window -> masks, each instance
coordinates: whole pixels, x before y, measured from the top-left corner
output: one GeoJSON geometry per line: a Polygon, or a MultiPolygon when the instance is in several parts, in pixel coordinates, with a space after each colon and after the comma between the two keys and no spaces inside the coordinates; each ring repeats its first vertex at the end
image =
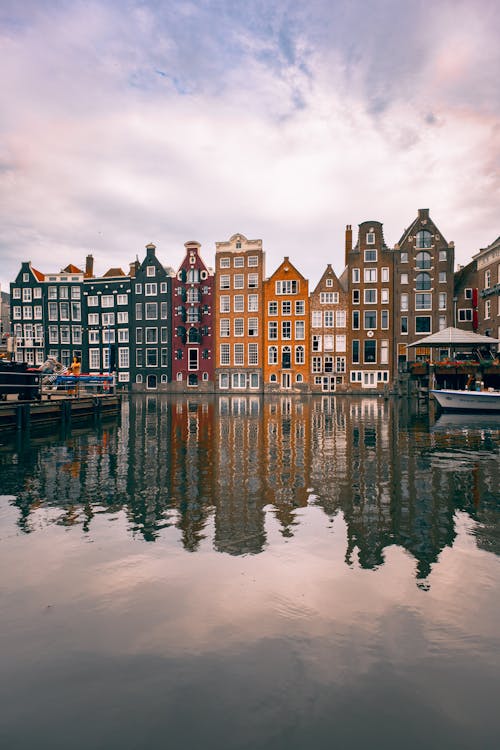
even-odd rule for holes
{"type": "Polygon", "coordinates": [[[12,298],[15,299],[20,299],[21,297],[21,289],[19,288],[13,288],[12,291],[12,298]]]}
{"type": "Polygon", "coordinates": [[[338,352],[342,352],[346,351],[346,336],[344,335],[336,335],[335,340],[335,350],[338,352]]]}
{"type": "Polygon", "coordinates": [[[447,277],[446,272],[439,272],[439,283],[446,283],[447,279],[447,277]]]}
{"type": "Polygon", "coordinates": [[[371,310],[369,311],[364,311],[364,330],[372,329],[376,329],[377,325],[377,310],[371,310]]]}
{"type": "Polygon", "coordinates": [[[439,329],[440,331],[445,329],[447,326],[447,321],[446,316],[439,316],[438,323],[439,329]]]}
{"type": "Polygon", "coordinates": [[[352,314],[352,327],[355,331],[356,330],[360,328],[360,313],[358,310],[354,310],[352,314]]]}
{"type": "Polygon", "coordinates": [[[375,339],[364,340],[364,363],[367,364],[376,363],[376,345],[377,343],[375,339]]]}
{"type": "Polygon", "coordinates": [[[364,279],[365,283],[376,283],[377,281],[377,268],[366,268],[364,271],[364,279]]]}
{"type": "Polygon", "coordinates": [[[32,319],[32,307],[30,306],[26,306],[24,307],[23,308],[23,318],[26,319],[32,319]]]}
{"type": "Polygon", "coordinates": [[[377,260],[377,250],[373,249],[366,249],[364,252],[364,258],[365,262],[376,262],[377,260]]]}
{"type": "Polygon", "coordinates": [[[334,357],[332,356],[325,356],[324,359],[324,372],[327,373],[332,373],[333,371],[333,367],[334,357]]]}
{"type": "Polygon", "coordinates": [[[408,284],[408,278],[409,280],[408,273],[404,272],[406,273],[401,273],[400,278],[400,283],[405,285],[408,284]]]}
{"type": "Polygon", "coordinates": [[[373,232],[369,232],[366,236],[366,243],[369,244],[375,244],[375,233],[373,232]]]}
{"type": "Polygon", "coordinates": [[[220,312],[222,313],[226,313],[230,312],[230,297],[228,296],[221,296],[220,299],[220,312]]]}
{"type": "Polygon", "coordinates": [[[233,300],[234,312],[244,312],[245,307],[244,306],[244,295],[235,295],[233,300]]]}
{"type": "Polygon", "coordinates": [[[37,319],[42,319],[42,306],[38,305],[35,305],[34,308],[34,318],[37,319]]]}
{"type": "MultiPolygon", "coordinates": [[[[234,256],[233,264],[235,268],[240,268],[244,267],[244,257],[242,256],[236,256],[235,258],[234,256]]],[[[238,245],[241,247],[241,244],[238,245]]]]}
{"type": "Polygon", "coordinates": [[[146,367],[158,367],[158,350],[155,348],[146,348],[146,367]]]}
{"type": "Polygon", "coordinates": [[[322,358],[318,356],[313,356],[312,359],[312,372],[314,373],[318,373],[322,371],[322,358]]]}
{"type": "Polygon", "coordinates": [[[245,388],[246,384],[246,377],[244,373],[233,373],[232,376],[232,387],[235,388],[245,388]]]}
{"type": "Polygon", "coordinates": [[[194,370],[198,370],[199,366],[199,352],[197,348],[188,348],[188,370],[192,371],[194,370]]]}
{"type": "Polygon", "coordinates": [[[278,313],[278,302],[276,301],[270,301],[268,304],[268,314],[271,315],[277,315],[278,313]]]}
{"type": "Polygon", "coordinates": [[[100,332],[97,330],[89,330],[88,334],[89,338],[89,343],[92,344],[98,344],[100,340],[100,332]]]}
{"type": "Polygon", "coordinates": [[[156,296],[157,294],[157,285],[154,281],[153,283],[145,283],[145,295],[148,296],[156,296]]]}
{"type": "Polygon", "coordinates": [[[364,300],[365,304],[375,304],[377,301],[377,290],[375,289],[365,289],[364,292],[364,300]]]}
{"type": "Polygon", "coordinates": [[[114,313],[103,313],[102,316],[102,325],[105,326],[110,326],[115,324],[115,317],[114,313]]]}
{"type": "MultiPolygon", "coordinates": [[[[13,306],[13,318],[16,319],[21,319],[21,307],[17,306],[13,306]]],[[[55,303],[56,305],[56,312],[55,316],[51,317],[50,302],[49,304],[49,320],[57,320],[57,303],[55,303]]]]}
{"type": "Polygon", "coordinates": [[[142,367],[143,365],[143,350],[141,349],[137,349],[136,352],[136,366],[138,367],[142,367]]]}
{"type": "Polygon", "coordinates": [[[447,259],[447,251],[445,250],[440,250],[439,253],[439,261],[446,261],[447,259]]]}
{"type": "Polygon", "coordinates": [[[230,344],[221,344],[220,347],[220,361],[221,365],[229,365],[230,363],[230,344]]]}
{"type": "Polygon", "coordinates": [[[465,288],[464,291],[464,295],[465,299],[467,299],[471,300],[473,295],[472,294],[472,288],[465,288]]]}
{"type": "Polygon", "coordinates": [[[281,304],[282,311],[282,315],[291,315],[291,301],[289,300],[283,300],[281,304]]]}
{"type": "Polygon", "coordinates": [[[327,327],[333,327],[334,325],[334,312],[330,310],[331,311],[325,311],[324,314],[324,326],[327,327]]]}
{"type": "Polygon", "coordinates": [[[305,321],[301,320],[296,320],[295,323],[295,339],[300,340],[304,339],[305,337],[305,321]]]}
{"type": "MultiPolygon", "coordinates": [[[[160,287],[160,293],[162,294],[166,294],[167,292],[167,283],[165,282],[161,282],[160,287]]],[[[120,304],[119,301],[118,304],[120,304]]]]}
{"type": "Polygon", "coordinates": [[[384,304],[388,304],[389,302],[389,290],[385,288],[381,290],[381,303],[384,304]]]}
{"type": "Polygon", "coordinates": [[[249,294],[247,298],[247,303],[248,311],[251,312],[257,312],[258,310],[258,295],[256,294],[249,294]]]}
{"type": "Polygon", "coordinates": [[[417,316],[415,319],[415,333],[431,333],[431,316],[417,316]]]}
{"type": "Polygon", "coordinates": [[[320,292],[320,304],[338,304],[339,298],[339,292],[320,292]]]}
{"type": "Polygon", "coordinates": [[[136,283],[135,288],[135,293],[138,294],[142,294],[142,283],[136,283]]]}
{"type": "Polygon", "coordinates": [[[117,313],[117,323],[120,324],[127,324],[128,322],[128,312],[126,311],[122,311],[117,313]]]}
{"type": "Polygon", "coordinates": [[[322,311],[312,311],[312,327],[315,328],[321,328],[322,326],[322,311]]]}
{"type": "Polygon", "coordinates": [[[313,335],[312,338],[312,351],[322,351],[322,336],[320,335],[313,335]]]}
{"type": "Polygon", "coordinates": [[[136,320],[141,320],[142,318],[142,303],[136,303],[135,308],[135,316],[136,320]]]}
{"type": "Polygon", "coordinates": [[[89,365],[90,369],[100,369],[100,350],[97,348],[90,348],[89,351],[89,365]]]}
{"type": "Polygon", "coordinates": [[[295,347],[295,364],[301,365],[305,363],[305,351],[304,346],[300,345],[299,345],[295,347]]]}
{"type": "Polygon", "coordinates": [[[276,281],[275,283],[276,295],[297,294],[299,290],[299,284],[298,280],[285,280],[281,281],[276,281]]]}
{"type": "Polygon", "coordinates": [[[389,358],[388,360],[389,354],[389,341],[387,340],[382,340],[380,343],[380,364],[388,364],[389,358]]]}
{"type": "Polygon", "coordinates": [[[428,310],[432,309],[432,295],[429,293],[417,293],[415,296],[415,310],[428,310]]]}
{"type": "Polygon", "coordinates": [[[235,274],[233,278],[233,283],[234,289],[243,289],[244,287],[244,274],[235,274]]]}
{"type": "Polygon", "coordinates": [[[70,329],[69,325],[61,325],[60,328],[60,338],[61,344],[69,344],[70,342],[70,329]]]}
{"type": "Polygon", "coordinates": [[[421,272],[416,275],[415,284],[417,290],[430,290],[432,285],[431,281],[431,277],[429,273],[425,272],[421,272]]]}
{"type": "Polygon", "coordinates": [[[385,330],[389,329],[389,311],[385,309],[381,311],[381,328],[385,330]]]}
{"type": "Polygon", "coordinates": [[[381,270],[381,280],[384,284],[385,283],[389,282],[389,268],[384,266],[381,270]]]}
{"type": "Polygon", "coordinates": [[[125,369],[129,368],[129,347],[118,347],[118,367],[121,369],[125,369]]]}
{"type": "Polygon", "coordinates": [[[359,363],[360,361],[360,344],[359,340],[352,340],[352,363],[359,363]]]}
{"type": "Polygon", "coordinates": [[[430,232],[426,230],[420,230],[416,235],[416,249],[426,248],[430,248],[432,244],[432,236],[430,232]]]}
{"type": "Polygon", "coordinates": [[[31,288],[23,288],[22,293],[22,298],[24,302],[31,302],[32,300],[32,292],[31,288]]]}
{"type": "Polygon", "coordinates": [[[229,337],[230,335],[230,320],[228,319],[220,319],[220,337],[229,337]]]}
{"type": "Polygon", "coordinates": [[[336,322],[336,327],[338,328],[342,328],[346,327],[346,310],[337,310],[335,314],[336,322]]]}
{"type": "Polygon", "coordinates": [[[406,335],[408,334],[408,317],[406,316],[402,316],[401,319],[401,334],[406,335]]]}
{"type": "Polygon", "coordinates": [[[486,289],[490,288],[491,284],[491,269],[490,271],[489,269],[485,271],[484,278],[484,285],[486,289]]]}
{"type": "Polygon", "coordinates": [[[423,251],[416,254],[416,268],[424,270],[426,269],[430,269],[432,265],[432,257],[430,253],[423,251]]]}
{"type": "Polygon", "coordinates": [[[146,268],[146,275],[149,277],[153,277],[155,276],[155,272],[156,270],[154,265],[148,265],[146,268]]]}
{"type": "Polygon", "coordinates": [[[287,339],[285,340],[291,339],[291,321],[282,321],[282,329],[281,327],[282,332],[281,335],[282,339],[287,339]]]}
{"type": "Polygon", "coordinates": [[[258,365],[258,343],[248,343],[248,364],[252,366],[258,365]]]}
{"type": "Polygon", "coordinates": [[[403,263],[407,263],[408,261],[408,252],[404,251],[403,250],[400,254],[400,262],[403,263]]]}
{"type": "Polygon", "coordinates": [[[402,311],[406,311],[410,308],[408,308],[409,302],[409,295],[406,293],[402,294],[401,293],[400,304],[400,308],[402,311]]]}
{"type": "Polygon", "coordinates": [[[145,318],[148,320],[157,319],[158,315],[158,304],[155,302],[146,302],[145,305],[145,318]]]}
{"type": "Polygon", "coordinates": [[[161,302],[160,305],[160,316],[163,320],[167,319],[168,315],[168,303],[166,302],[161,302]]]}
{"type": "Polygon", "coordinates": [[[237,343],[239,344],[234,344],[234,365],[244,365],[244,344],[237,343]]]}
{"type": "Polygon", "coordinates": [[[258,286],[258,274],[256,273],[252,273],[248,274],[248,287],[251,288],[257,288],[258,286]]]}
{"type": "Polygon", "coordinates": [[[271,340],[277,340],[278,336],[278,325],[277,321],[272,321],[268,322],[268,339],[271,340]]]}
{"type": "Polygon", "coordinates": [[[358,289],[356,289],[352,291],[352,300],[353,304],[359,304],[360,302],[360,290],[358,289]]]}
{"type": "Polygon", "coordinates": [[[242,318],[235,318],[234,321],[234,335],[239,337],[244,335],[244,319],[242,318]]]}
{"type": "Polygon", "coordinates": [[[439,306],[439,310],[446,310],[447,306],[447,294],[440,291],[438,301],[439,306]]]}
{"type": "Polygon", "coordinates": [[[58,342],[58,337],[59,333],[58,328],[57,326],[49,326],[48,328],[49,340],[49,344],[57,344],[58,342]]]}
{"type": "Polygon", "coordinates": [[[258,265],[258,256],[249,256],[248,259],[248,266],[251,267],[257,267],[258,265]]]}
{"type": "Polygon", "coordinates": [[[126,305],[128,300],[127,295],[125,294],[118,294],[116,299],[117,305],[126,305]]]}
{"type": "Polygon", "coordinates": [[[67,286],[61,286],[59,289],[59,298],[62,299],[68,299],[69,297],[69,291],[67,286]]]}
{"type": "Polygon", "coordinates": [[[491,315],[491,302],[492,301],[489,300],[485,301],[484,314],[485,319],[490,319],[491,315]]]}
{"type": "Polygon", "coordinates": [[[273,364],[277,364],[278,360],[278,350],[276,346],[269,346],[268,349],[268,364],[273,365],[273,364]]]}
{"type": "Polygon", "coordinates": [[[115,333],[114,329],[105,329],[102,333],[102,339],[103,343],[114,343],[115,341],[115,333]]]}
{"type": "Polygon", "coordinates": [[[333,285],[333,279],[329,278],[327,278],[326,281],[326,286],[328,287],[332,287],[333,285]]]}
{"type": "Polygon", "coordinates": [[[109,308],[114,306],[114,297],[111,295],[103,295],[101,298],[101,306],[104,308],[109,308]]]}
{"type": "Polygon", "coordinates": [[[230,266],[230,258],[228,257],[222,257],[220,258],[219,267],[222,268],[229,268],[230,266]]]}
{"type": "Polygon", "coordinates": [[[258,336],[258,318],[249,318],[248,321],[248,336],[250,337],[254,337],[258,336]]]}
{"type": "Polygon", "coordinates": [[[469,309],[459,309],[458,312],[458,320],[461,322],[471,322],[473,319],[473,314],[472,309],[468,308],[469,309]]]}
{"type": "Polygon", "coordinates": [[[155,327],[147,327],[145,330],[145,334],[146,338],[145,339],[147,344],[156,344],[158,341],[158,329],[155,327]]]}
{"type": "Polygon", "coordinates": [[[65,321],[70,319],[69,308],[69,303],[67,302],[60,302],[59,304],[60,320],[65,320],[65,321]]]}
{"type": "Polygon", "coordinates": [[[355,283],[359,283],[360,279],[360,269],[358,268],[353,268],[352,271],[352,282],[355,283]]]}
{"type": "Polygon", "coordinates": [[[230,289],[230,276],[225,274],[220,276],[220,280],[219,287],[221,289],[230,289]]]}
{"type": "Polygon", "coordinates": [[[295,315],[305,315],[305,301],[303,300],[296,300],[295,303],[295,315]]]}
{"type": "Polygon", "coordinates": [[[119,329],[118,332],[118,342],[123,343],[128,343],[129,341],[129,330],[127,329],[119,329]]]}
{"type": "Polygon", "coordinates": [[[333,351],[334,349],[334,336],[329,334],[323,337],[324,350],[327,351],[333,351]]]}

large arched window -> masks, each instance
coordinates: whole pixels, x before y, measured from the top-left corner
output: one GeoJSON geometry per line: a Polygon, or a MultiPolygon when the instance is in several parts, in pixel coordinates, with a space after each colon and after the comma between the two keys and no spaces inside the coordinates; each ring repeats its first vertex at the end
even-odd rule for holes
{"type": "Polygon", "coordinates": [[[425,290],[430,290],[432,285],[431,281],[431,277],[429,273],[425,272],[419,272],[416,277],[416,289],[420,291],[425,290]]]}
{"type": "Polygon", "coordinates": [[[304,346],[300,345],[295,347],[295,363],[298,364],[304,364],[305,358],[305,351],[304,346]]]}
{"type": "Polygon", "coordinates": [[[268,364],[277,364],[278,358],[278,350],[276,346],[270,346],[268,349],[268,364]]]}
{"type": "Polygon", "coordinates": [[[423,251],[416,254],[416,267],[419,269],[427,269],[431,268],[432,262],[432,257],[430,253],[423,251]]]}
{"type": "Polygon", "coordinates": [[[432,237],[431,233],[427,230],[422,230],[417,233],[416,238],[416,248],[430,248],[432,243],[432,237]]]}

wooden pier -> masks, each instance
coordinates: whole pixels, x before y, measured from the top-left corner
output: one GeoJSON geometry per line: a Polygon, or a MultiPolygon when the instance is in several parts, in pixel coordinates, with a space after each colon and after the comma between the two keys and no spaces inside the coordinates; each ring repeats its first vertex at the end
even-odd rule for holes
{"type": "Polygon", "coordinates": [[[95,394],[78,397],[60,396],[53,396],[37,401],[28,401],[8,400],[0,403],[0,430],[14,429],[19,430],[24,430],[34,426],[63,425],[68,426],[72,421],[116,414],[120,411],[121,395],[95,394]]]}

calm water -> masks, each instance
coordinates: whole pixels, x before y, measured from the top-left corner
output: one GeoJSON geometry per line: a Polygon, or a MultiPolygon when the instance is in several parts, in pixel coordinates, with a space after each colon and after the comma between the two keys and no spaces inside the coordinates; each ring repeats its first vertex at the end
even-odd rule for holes
{"type": "Polygon", "coordinates": [[[500,419],[440,420],[430,427],[427,418],[409,418],[401,404],[374,398],[176,398],[147,396],[125,401],[120,421],[75,428],[70,434],[33,435],[23,440],[0,434],[0,601],[1,613],[0,746],[9,750],[103,750],[153,748],[278,750],[376,748],[488,749],[499,746],[499,597],[500,419]]]}

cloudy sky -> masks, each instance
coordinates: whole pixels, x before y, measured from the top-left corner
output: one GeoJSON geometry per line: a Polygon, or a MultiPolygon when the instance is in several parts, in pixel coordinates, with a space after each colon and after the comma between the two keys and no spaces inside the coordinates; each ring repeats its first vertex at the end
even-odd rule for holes
{"type": "Polygon", "coordinates": [[[498,0],[261,0],[109,0],[2,0],[0,7],[0,281],[5,290],[25,259],[44,272],[57,271],[70,262],[82,266],[87,252],[93,252],[98,275],[114,264],[125,268],[152,240],[164,265],[179,266],[187,239],[200,240],[205,261],[213,263],[214,243],[237,232],[263,240],[270,274],[285,254],[315,284],[328,261],[342,271],[344,226],[372,219],[384,222],[386,243],[393,246],[421,207],[428,207],[446,240],[455,241],[457,262],[463,263],[500,234],[500,5],[498,0]]]}

